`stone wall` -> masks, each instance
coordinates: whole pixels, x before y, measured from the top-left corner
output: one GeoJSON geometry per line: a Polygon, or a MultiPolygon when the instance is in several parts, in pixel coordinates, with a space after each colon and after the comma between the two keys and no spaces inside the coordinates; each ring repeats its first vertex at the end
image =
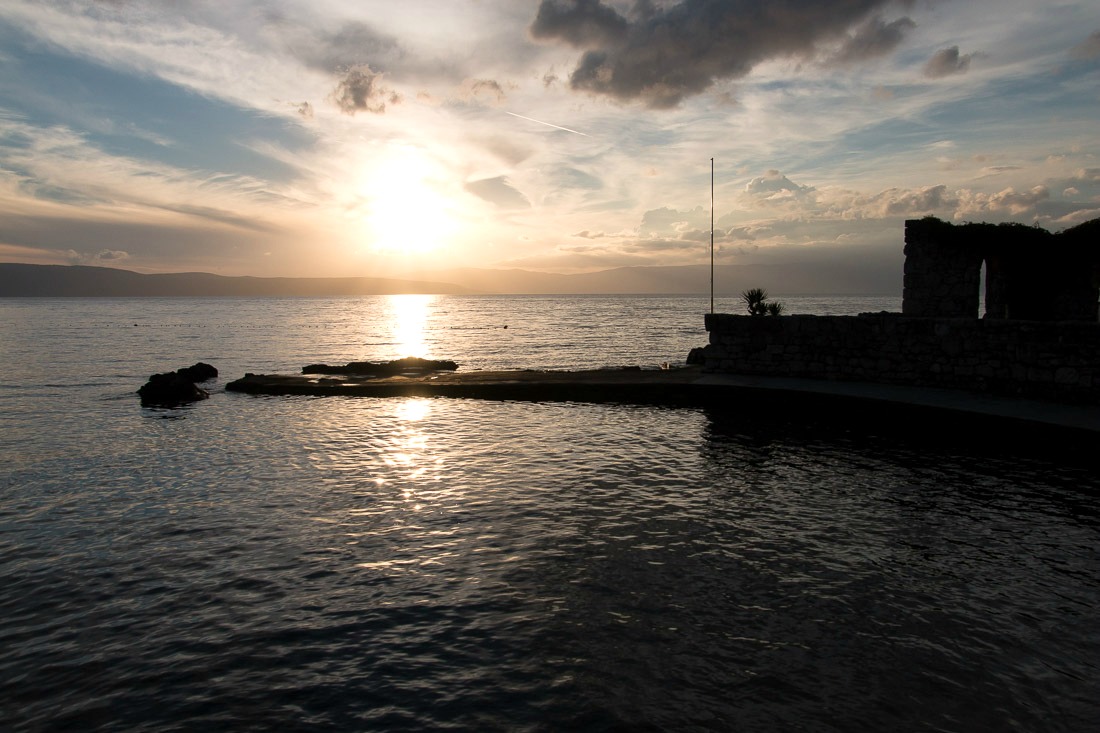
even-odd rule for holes
{"type": "Polygon", "coordinates": [[[710,372],[872,382],[957,389],[1077,403],[1100,403],[1100,324],[1084,322],[1039,322],[961,318],[924,318],[885,313],[856,316],[819,316],[803,315],[758,317],[722,314],[706,315],[709,345],[704,348],[705,370],[710,372]]]}

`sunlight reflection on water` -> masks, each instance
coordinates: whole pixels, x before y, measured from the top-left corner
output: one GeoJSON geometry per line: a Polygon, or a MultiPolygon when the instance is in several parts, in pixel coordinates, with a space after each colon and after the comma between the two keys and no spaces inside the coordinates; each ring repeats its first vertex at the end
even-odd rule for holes
{"type": "Polygon", "coordinates": [[[415,356],[423,358],[436,358],[429,344],[426,333],[429,315],[436,296],[416,294],[387,295],[384,317],[388,319],[388,327],[400,357],[415,356]]]}

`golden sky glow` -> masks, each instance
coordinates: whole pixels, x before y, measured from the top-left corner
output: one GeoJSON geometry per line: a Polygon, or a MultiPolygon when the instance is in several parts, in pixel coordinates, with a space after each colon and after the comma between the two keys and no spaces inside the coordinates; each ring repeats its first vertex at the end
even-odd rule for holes
{"type": "Polygon", "coordinates": [[[710,158],[715,160],[718,264],[766,264],[810,258],[842,265],[898,249],[903,219],[931,214],[953,221],[1021,221],[1059,230],[1100,215],[1100,105],[1095,82],[1100,65],[1100,4],[995,0],[939,3],[792,1],[783,15],[763,12],[766,3],[475,0],[387,2],[96,3],[6,0],[0,12],[0,261],[98,264],[137,270],[292,276],[397,275],[464,267],[580,272],[624,266],[702,264],[708,260],[710,158]]]}

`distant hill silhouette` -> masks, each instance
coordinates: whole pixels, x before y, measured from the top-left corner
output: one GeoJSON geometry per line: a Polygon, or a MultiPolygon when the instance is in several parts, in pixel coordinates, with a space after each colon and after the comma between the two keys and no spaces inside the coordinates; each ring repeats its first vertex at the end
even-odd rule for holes
{"type": "MultiPolygon", "coordinates": [[[[143,274],[117,268],[0,263],[0,297],[25,296],[105,296],[124,297],[175,296],[296,296],[313,297],[411,293],[459,294],[472,293],[521,294],[701,294],[709,293],[709,267],[705,265],[653,267],[626,267],[579,274],[559,274],[514,269],[502,270],[466,268],[424,271],[402,279],[358,277],[340,278],[284,278],[228,277],[205,273],[143,274]]],[[[723,265],[715,267],[715,293],[720,296],[735,296],[748,288],[761,287],[776,295],[900,295],[901,269],[892,263],[877,260],[860,263],[847,262],[723,265]]]]}
{"type": "MultiPolygon", "coordinates": [[[[707,294],[710,286],[709,265],[626,267],[579,274],[561,274],[515,270],[501,270],[469,268],[425,271],[416,273],[418,277],[458,284],[475,291],[491,293],[562,294],[707,294]]],[[[900,266],[892,261],[881,259],[862,263],[844,262],[817,262],[769,264],[721,265],[715,267],[715,292],[721,296],[736,296],[748,288],[761,287],[776,295],[900,295],[902,278],[900,266]]]]}
{"type": "Polygon", "coordinates": [[[0,297],[25,296],[72,297],[84,296],[143,297],[168,296],[301,296],[310,297],[412,293],[442,293],[453,294],[469,292],[465,287],[448,283],[362,277],[336,278],[280,278],[230,277],[204,273],[143,274],[121,269],[100,267],[0,263],[0,297]]]}

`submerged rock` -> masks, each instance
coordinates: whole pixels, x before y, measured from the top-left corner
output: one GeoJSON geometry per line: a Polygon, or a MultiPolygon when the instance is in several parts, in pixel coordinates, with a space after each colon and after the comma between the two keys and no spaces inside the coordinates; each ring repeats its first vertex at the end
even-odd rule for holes
{"type": "Polygon", "coordinates": [[[450,360],[432,360],[415,357],[407,357],[386,362],[350,362],[345,365],[310,364],[302,368],[302,374],[333,374],[387,376],[405,373],[421,373],[433,371],[454,371],[458,369],[458,364],[450,360]]]}
{"type": "Polygon", "coordinates": [[[194,365],[172,372],[150,375],[148,382],[138,390],[142,405],[151,406],[173,406],[185,403],[206,399],[210,396],[207,391],[197,386],[196,382],[206,381],[217,377],[219,371],[211,365],[200,362],[194,365]]]}

